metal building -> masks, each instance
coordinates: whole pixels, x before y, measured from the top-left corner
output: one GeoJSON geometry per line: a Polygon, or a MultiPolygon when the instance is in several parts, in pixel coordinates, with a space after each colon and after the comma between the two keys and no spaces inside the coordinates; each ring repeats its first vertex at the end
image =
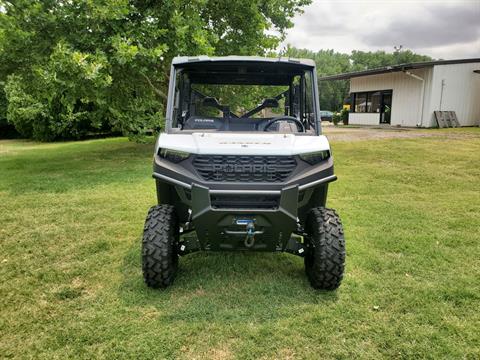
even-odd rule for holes
{"type": "Polygon", "coordinates": [[[480,126],[480,58],[474,59],[445,60],[417,63],[404,64],[375,69],[323,77],[319,81],[341,80],[350,79],[351,107],[349,118],[349,124],[370,125],[389,124],[393,126],[418,127],[437,127],[437,122],[434,111],[454,111],[461,126],[480,126]]]}

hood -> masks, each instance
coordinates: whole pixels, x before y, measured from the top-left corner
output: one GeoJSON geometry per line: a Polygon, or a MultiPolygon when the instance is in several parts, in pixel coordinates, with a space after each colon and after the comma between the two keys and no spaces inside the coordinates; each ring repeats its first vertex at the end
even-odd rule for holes
{"type": "Polygon", "coordinates": [[[290,134],[262,133],[224,133],[218,132],[214,133],[198,132],[199,133],[179,134],[172,134],[162,133],[157,140],[156,149],[156,154],[159,148],[164,148],[196,154],[246,155],[293,155],[330,149],[328,141],[325,136],[302,136],[290,134]]]}

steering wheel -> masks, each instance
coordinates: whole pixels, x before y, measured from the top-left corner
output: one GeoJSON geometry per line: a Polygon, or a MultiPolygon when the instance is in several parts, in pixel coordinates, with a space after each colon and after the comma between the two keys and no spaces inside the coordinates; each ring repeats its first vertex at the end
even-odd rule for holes
{"type": "Polygon", "coordinates": [[[288,121],[293,122],[297,125],[297,129],[301,131],[298,132],[305,132],[305,128],[302,122],[296,118],[291,116],[283,115],[284,116],[279,116],[272,119],[268,121],[265,125],[263,129],[263,131],[268,131],[269,128],[274,124],[280,121],[288,121]]]}

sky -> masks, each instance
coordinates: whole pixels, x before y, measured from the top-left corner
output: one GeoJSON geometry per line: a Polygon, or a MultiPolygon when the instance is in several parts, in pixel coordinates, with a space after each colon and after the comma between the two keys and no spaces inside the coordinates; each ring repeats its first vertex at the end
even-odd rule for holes
{"type": "Polygon", "coordinates": [[[298,48],[305,48],[315,51],[322,49],[333,49],[339,52],[349,53],[353,50],[373,51],[378,50],[393,51],[395,46],[402,46],[406,49],[438,59],[454,59],[480,57],[480,0],[389,0],[369,0],[365,1],[355,0],[313,0],[312,4],[304,8],[304,13],[293,18],[294,28],[288,30],[287,35],[282,47],[289,44],[298,48]]]}

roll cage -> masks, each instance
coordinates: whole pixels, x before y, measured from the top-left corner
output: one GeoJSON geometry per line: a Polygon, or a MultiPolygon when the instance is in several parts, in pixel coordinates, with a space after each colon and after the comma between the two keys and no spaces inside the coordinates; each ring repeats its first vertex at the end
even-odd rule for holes
{"type": "MultiPolygon", "coordinates": [[[[201,130],[242,131],[261,131],[263,127],[273,117],[259,118],[259,114],[264,110],[272,112],[277,111],[277,115],[283,115],[287,118],[291,117],[295,118],[303,124],[306,133],[313,135],[321,133],[317,81],[314,63],[308,60],[277,59],[242,57],[227,57],[225,58],[175,58],[172,64],[169,86],[169,95],[166,114],[166,128],[167,132],[181,133],[201,130]],[[248,87],[255,89],[263,87],[273,90],[266,96],[257,100],[253,107],[241,107],[241,111],[235,112],[228,102],[224,103],[210,94],[202,92],[197,86],[207,87],[212,86],[233,86],[237,88],[248,87]],[[209,116],[199,116],[198,103],[213,110],[209,116]],[[274,88],[282,88],[278,93],[272,93],[274,88]],[[196,122],[194,127],[190,126],[192,121],[196,122]]],[[[231,96],[238,97],[238,93],[231,92],[231,96]]]]}

